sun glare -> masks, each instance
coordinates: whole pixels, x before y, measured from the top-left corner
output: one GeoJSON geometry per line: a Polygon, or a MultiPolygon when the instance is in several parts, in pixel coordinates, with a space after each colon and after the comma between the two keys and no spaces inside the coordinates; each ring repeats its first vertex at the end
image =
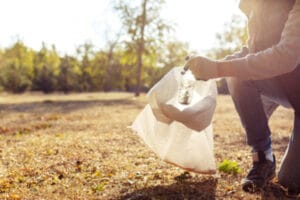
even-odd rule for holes
{"type": "MultiPolygon", "coordinates": [[[[87,41],[90,41],[97,46],[103,45],[105,29],[110,25],[112,30],[116,30],[120,27],[113,28],[119,23],[113,23],[116,17],[114,12],[107,12],[108,7],[110,0],[91,0],[85,1],[81,0],[75,1],[70,6],[68,1],[55,0],[42,2],[35,0],[21,1],[23,0],[11,0],[9,1],[1,1],[0,6],[3,10],[0,13],[0,20],[1,30],[0,47],[8,46],[15,42],[16,39],[21,39],[29,46],[35,49],[39,49],[42,43],[51,44],[55,44],[58,50],[65,52],[72,52],[76,46],[82,44],[87,41]]],[[[232,14],[240,14],[236,0],[228,0],[224,1],[220,0],[199,1],[189,0],[166,0],[165,10],[162,12],[166,19],[176,24],[175,31],[175,37],[183,41],[189,42],[191,48],[200,52],[213,47],[215,40],[215,33],[221,31],[225,22],[230,20],[232,14]]]]}
{"type": "Polygon", "coordinates": [[[234,14],[237,15],[242,15],[238,7],[238,2],[235,0],[230,0],[222,1],[218,0],[202,1],[184,0],[186,1],[178,0],[171,0],[167,5],[166,11],[166,15],[168,19],[172,19],[177,25],[176,29],[176,33],[179,38],[189,42],[191,47],[199,52],[212,48],[215,42],[215,34],[222,31],[224,27],[224,23],[228,22],[234,14]]]}

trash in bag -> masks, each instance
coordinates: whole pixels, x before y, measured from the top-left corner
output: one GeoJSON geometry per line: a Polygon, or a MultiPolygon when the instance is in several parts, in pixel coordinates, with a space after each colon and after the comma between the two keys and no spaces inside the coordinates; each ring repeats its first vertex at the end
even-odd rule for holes
{"type": "Polygon", "coordinates": [[[192,90],[188,91],[189,101],[182,102],[180,99],[182,96],[180,88],[184,77],[181,73],[181,67],[176,67],[169,72],[157,83],[151,89],[147,95],[148,103],[135,120],[131,127],[143,140],[162,160],[180,167],[186,170],[195,172],[208,174],[215,173],[216,169],[214,157],[213,142],[212,119],[216,104],[216,100],[217,92],[215,80],[203,81],[196,81],[193,83],[192,90]]]}

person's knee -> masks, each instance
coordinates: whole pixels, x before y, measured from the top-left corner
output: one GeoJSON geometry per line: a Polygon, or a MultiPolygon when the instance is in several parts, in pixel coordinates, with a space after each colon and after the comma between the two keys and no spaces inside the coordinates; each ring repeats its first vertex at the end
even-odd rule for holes
{"type": "Polygon", "coordinates": [[[231,78],[226,78],[227,85],[230,93],[232,93],[233,92],[236,85],[237,85],[236,81],[237,83],[236,78],[229,77],[231,78]]]}
{"type": "Polygon", "coordinates": [[[248,86],[246,85],[248,85],[247,81],[244,81],[237,78],[231,77],[226,79],[227,83],[228,89],[230,93],[233,97],[241,94],[245,91],[248,86]]]}

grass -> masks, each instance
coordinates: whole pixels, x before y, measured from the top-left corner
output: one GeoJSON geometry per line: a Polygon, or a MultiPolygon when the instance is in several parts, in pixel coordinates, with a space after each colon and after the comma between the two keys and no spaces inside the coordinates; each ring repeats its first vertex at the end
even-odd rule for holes
{"type": "Polygon", "coordinates": [[[237,175],[235,174],[241,173],[241,170],[236,161],[226,160],[227,159],[223,160],[219,166],[218,165],[218,170],[221,172],[232,174],[233,174],[237,175]]]}
{"type": "MultiPolygon", "coordinates": [[[[215,154],[217,166],[225,160],[237,163],[241,173],[228,173],[220,171],[215,176],[188,173],[181,169],[166,163],[157,158],[128,127],[146,103],[145,96],[134,98],[130,93],[90,93],[63,95],[59,94],[44,95],[37,93],[28,93],[23,95],[0,94],[0,199],[116,199],[222,199],[269,199],[284,198],[281,192],[270,186],[264,191],[254,194],[248,194],[241,191],[240,180],[244,177],[251,165],[250,151],[245,142],[244,132],[229,96],[218,96],[218,103],[214,119],[214,138],[215,154]]],[[[270,124],[273,134],[273,144],[278,166],[287,146],[292,125],[293,113],[289,110],[279,108],[272,117],[270,124]]]]}

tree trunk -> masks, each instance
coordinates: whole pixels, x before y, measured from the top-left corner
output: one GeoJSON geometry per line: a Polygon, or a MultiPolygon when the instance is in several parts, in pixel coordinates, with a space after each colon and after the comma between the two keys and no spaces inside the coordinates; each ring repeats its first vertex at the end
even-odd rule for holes
{"type": "Polygon", "coordinates": [[[137,83],[136,87],[135,96],[139,96],[140,95],[141,83],[141,78],[142,72],[143,62],[142,58],[144,53],[144,33],[146,22],[146,17],[147,0],[144,0],[142,6],[142,12],[140,28],[141,35],[139,42],[138,40],[137,53],[137,70],[136,77],[137,83]]]}
{"type": "Polygon", "coordinates": [[[110,79],[111,79],[110,75],[109,71],[110,72],[112,66],[113,58],[113,53],[115,45],[116,44],[111,44],[111,45],[107,54],[107,65],[105,70],[104,85],[104,91],[106,92],[111,90],[112,89],[111,86],[110,82],[111,83],[110,79]]]}

